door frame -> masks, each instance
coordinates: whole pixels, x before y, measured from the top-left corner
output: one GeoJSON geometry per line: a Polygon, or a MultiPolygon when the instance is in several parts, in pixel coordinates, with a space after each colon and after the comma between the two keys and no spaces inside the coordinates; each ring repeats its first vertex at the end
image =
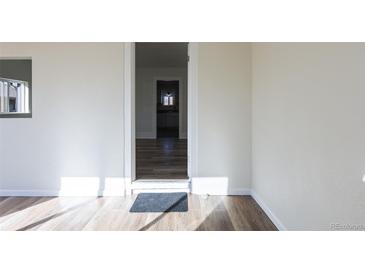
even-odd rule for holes
{"type": "Polygon", "coordinates": [[[187,134],[186,137],[182,136],[182,118],[183,116],[181,112],[182,108],[182,103],[181,96],[182,92],[181,92],[184,87],[182,78],[178,76],[177,77],[171,76],[166,76],[164,77],[154,77],[153,80],[153,85],[154,85],[152,90],[154,91],[153,106],[153,114],[152,118],[153,128],[153,134],[154,138],[157,138],[157,91],[158,93],[157,86],[157,81],[178,81],[179,83],[179,94],[178,92],[179,100],[179,139],[187,139],[187,134]]]}
{"type": "MultiPolygon", "coordinates": [[[[126,189],[126,193],[130,194],[131,185],[136,179],[136,151],[135,140],[136,136],[135,113],[135,42],[125,42],[123,49],[123,82],[124,89],[123,93],[124,105],[123,119],[124,139],[124,174],[126,189]]],[[[188,43],[188,58],[187,101],[187,131],[188,173],[188,177],[190,181],[196,176],[198,168],[198,155],[197,151],[198,137],[198,67],[198,43],[188,43]]]]}

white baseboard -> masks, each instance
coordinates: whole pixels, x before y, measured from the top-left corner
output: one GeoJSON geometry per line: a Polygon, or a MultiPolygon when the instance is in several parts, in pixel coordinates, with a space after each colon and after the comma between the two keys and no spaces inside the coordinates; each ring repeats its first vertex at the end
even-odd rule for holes
{"type": "Polygon", "coordinates": [[[192,193],[199,195],[206,195],[215,196],[213,195],[222,196],[226,196],[224,195],[233,196],[250,196],[251,194],[251,190],[248,188],[232,188],[227,190],[221,191],[211,191],[205,190],[197,192],[193,192],[192,190],[192,193]]]}
{"type": "Polygon", "coordinates": [[[191,192],[195,194],[202,195],[207,195],[205,194],[212,195],[250,195],[250,188],[235,188],[229,187],[228,177],[193,177],[192,179],[191,192]]]}
{"type": "Polygon", "coordinates": [[[138,180],[132,183],[130,186],[131,189],[133,194],[144,193],[156,193],[181,192],[185,192],[190,193],[190,183],[189,179],[179,179],[177,180],[138,180]]]}
{"type": "Polygon", "coordinates": [[[57,190],[16,190],[0,189],[0,197],[55,197],[59,196],[59,191],[57,190]]]}
{"type": "MultiPolygon", "coordinates": [[[[0,190],[0,197],[61,197],[66,196],[64,197],[83,196],[123,196],[125,195],[124,191],[117,191],[119,192],[107,190],[95,192],[86,191],[84,192],[68,192],[56,190],[0,190]]],[[[207,192],[196,193],[194,194],[225,195],[250,195],[250,190],[245,188],[238,188],[236,189],[232,189],[228,191],[218,193],[214,192],[207,193],[207,192]]],[[[177,191],[184,191],[184,192],[189,190],[189,188],[182,188],[180,189],[174,189],[177,191]]],[[[161,189],[151,189],[151,191],[156,192],[166,192],[161,189]]],[[[135,193],[139,193],[137,188],[132,190],[135,193]]],[[[167,192],[172,192],[173,188],[169,188],[167,192]]]]}
{"type": "Polygon", "coordinates": [[[146,193],[179,193],[181,192],[190,193],[190,189],[187,188],[183,189],[176,189],[170,188],[172,189],[135,189],[133,190],[133,194],[146,193]]]}
{"type": "Polygon", "coordinates": [[[278,229],[278,230],[282,231],[286,231],[287,229],[280,220],[271,210],[258,194],[252,189],[251,190],[251,194],[252,198],[256,201],[266,214],[278,229]]]}
{"type": "Polygon", "coordinates": [[[180,181],[172,182],[167,181],[163,182],[155,181],[149,181],[151,182],[145,181],[137,181],[132,183],[131,187],[133,190],[142,189],[189,189],[190,187],[190,182],[187,180],[182,180],[180,181]]]}
{"type": "MultiPolygon", "coordinates": [[[[252,197],[259,205],[274,224],[280,231],[285,231],[287,229],[280,220],[262,199],[254,190],[247,188],[230,188],[214,187],[210,188],[206,187],[206,178],[193,178],[192,193],[200,195],[210,194],[211,195],[251,195],[252,197]],[[200,182],[200,185],[194,187],[194,179],[195,183],[200,182]]],[[[109,185],[111,186],[101,191],[91,191],[89,190],[81,192],[72,192],[56,190],[22,190],[0,189],[0,197],[58,197],[63,196],[67,197],[78,196],[90,196],[94,197],[99,196],[125,196],[126,194],[125,189],[115,185],[109,185]]],[[[156,192],[163,192],[163,189],[150,190],[156,192]]],[[[138,189],[134,189],[134,193],[139,193],[138,189]]],[[[219,183],[219,178],[216,178],[215,183],[219,183]]],[[[211,183],[213,178],[209,178],[211,183]]],[[[182,189],[177,189],[177,191],[181,191],[182,189]]]]}
{"type": "Polygon", "coordinates": [[[234,195],[241,196],[250,196],[251,194],[251,190],[248,188],[232,188],[234,189],[230,189],[227,191],[227,195],[229,195],[236,196],[234,195]]]}
{"type": "Polygon", "coordinates": [[[125,190],[124,185],[121,187],[109,187],[102,190],[94,189],[91,188],[82,190],[79,189],[75,190],[70,189],[56,190],[20,190],[0,189],[0,197],[68,197],[83,196],[87,197],[108,196],[125,196],[125,190]]]}

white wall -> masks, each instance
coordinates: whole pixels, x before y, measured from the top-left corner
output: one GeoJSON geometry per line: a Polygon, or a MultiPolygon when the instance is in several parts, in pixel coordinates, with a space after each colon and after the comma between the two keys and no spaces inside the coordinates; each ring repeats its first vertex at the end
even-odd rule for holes
{"type": "Polygon", "coordinates": [[[362,180],[365,170],[365,83],[364,79],[365,63],[365,43],[259,43],[253,45],[253,187],[255,191],[287,229],[296,230],[330,230],[332,224],[348,225],[364,224],[365,194],[365,184],[362,180]]]}
{"type": "Polygon", "coordinates": [[[198,62],[198,116],[193,119],[198,119],[198,135],[197,171],[194,175],[203,179],[197,178],[193,183],[200,190],[199,183],[209,188],[211,192],[222,193],[225,187],[227,193],[241,193],[250,188],[251,182],[251,47],[249,43],[199,43],[198,62]],[[211,178],[206,181],[205,177],[211,178]]]}
{"type": "MultiPolygon", "coordinates": [[[[123,139],[123,43],[0,43],[0,57],[33,57],[33,119],[0,119],[0,193],[37,194],[56,194],[65,183],[74,185],[79,184],[81,189],[100,183],[102,188],[104,183],[114,179],[123,179],[123,139]]],[[[199,123],[198,137],[199,152],[192,154],[197,156],[198,164],[193,176],[206,177],[224,177],[223,183],[229,182],[228,188],[237,190],[248,187],[250,183],[250,69],[250,48],[248,44],[230,44],[212,43],[199,45],[199,69],[200,79],[198,85],[199,114],[194,117],[199,123]]],[[[187,86],[186,75],[174,68],[168,75],[166,71],[159,71],[157,76],[180,76],[184,78],[184,91],[187,86]]]]}
{"type": "Polygon", "coordinates": [[[91,181],[103,184],[107,181],[123,177],[123,74],[122,51],[124,46],[120,43],[0,43],[0,57],[31,57],[33,61],[33,119],[0,119],[0,190],[22,190],[34,192],[44,191],[48,193],[58,192],[62,180],[73,183],[79,183],[78,177],[89,177],[80,181],[91,181]]]}
{"type": "Polygon", "coordinates": [[[149,68],[138,67],[136,70],[136,134],[137,138],[156,138],[156,96],[156,80],[176,80],[180,79],[182,88],[179,92],[179,101],[180,99],[183,107],[179,110],[179,114],[181,117],[181,127],[180,138],[187,138],[187,68],[167,67],[147,67],[149,68]]]}
{"type": "MultiPolygon", "coordinates": [[[[365,45],[361,43],[259,43],[252,45],[246,43],[198,43],[198,113],[193,118],[198,124],[196,162],[193,172],[196,182],[221,191],[223,186],[229,194],[251,187],[251,169],[254,191],[287,229],[331,229],[331,224],[350,225],[364,224],[365,184],[362,180],[365,173],[365,107],[365,84],[363,75],[365,70],[365,45]],[[253,146],[251,167],[251,117],[253,146]]],[[[123,66],[122,43],[0,43],[0,57],[33,57],[33,119],[0,119],[0,194],[7,190],[16,193],[54,193],[60,189],[62,181],[74,184],[79,182],[103,184],[110,181],[118,183],[123,176],[123,66]]]]}

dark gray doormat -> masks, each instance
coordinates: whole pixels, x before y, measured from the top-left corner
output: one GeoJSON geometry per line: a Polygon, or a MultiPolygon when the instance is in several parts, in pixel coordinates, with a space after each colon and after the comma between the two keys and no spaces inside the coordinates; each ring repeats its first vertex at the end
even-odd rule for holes
{"type": "Polygon", "coordinates": [[[130,210],[130,212],[184,212],[188,211],[188,206],[187,193],[183,193],[177,192],[179,193],[142,193],[138,195],[135,201],[130,210]]]}

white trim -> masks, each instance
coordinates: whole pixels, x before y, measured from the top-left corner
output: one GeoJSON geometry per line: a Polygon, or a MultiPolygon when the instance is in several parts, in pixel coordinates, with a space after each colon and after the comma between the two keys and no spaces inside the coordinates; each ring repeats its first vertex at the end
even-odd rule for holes
{"type": "Polygon", "coordinates": [[[59,190],[15,190],[4,189],[0,190],[0,197],[24,197],[22,196],[29,197],[55,197],[59,196],[59,190]]]}
{"type": "Polygon", "coordinates": [[[123,56],[124,64],[124,127],[124,175],[126,179],[126,186],[127,194],[129,194],[130,185],[135,179],[135,43],[124,43],[124,52],[123,56]]]}
{"type": "Polygon", "coordinates": [[[200,195],[223,195],[221,196],[228,195],[251,195],[250,188],[233,188],[229,186],[229,179],[226,177],[193,177],[191,181],[191,185],[192,193],[200,195]]]}
{"type": "MultiPolygon", "coordinates": [[[[126,195],[123,191],[123,194],[112,192],[107,190],[103,191],[99,191],[92,193],[88,192],[80,193],[66,193],[64,192],[61,194],[60,190],[9,190],[3,189],[5,190],[0,190],[0,197],[88,197],[107,196],[122,197],[126,195]]],[[[162,192],[160,193],[169,192],[185,192],[190,193],[190,187],[183,187],[177,188],[173,186],[169,188],[165,187],[166,188],[155,188],[147,187],[143,188],[141,187],[130,189],[135,194],[145,192],[162,192]]]]}
{"type": "Polygon", "coordinates": [[[234,189],[230,189],[227,191],[227,195],[238,196],[250,196],[251,194],[251,190],[248,188],[232,188],[234,189]]]}
{"type": "Polygon", "coordinates": [[[270,219],[278,229],[278,230],[282,231],[286,231],[287,229],[283,224],[281,221],[272,211],[258,194],[252,189],[251,190],[251,196],[259,205],[270,219]]]}
{"type": "Polygon", "coordinates": [[[117,191],[113,188],[109,189],[107,188],[103,190],[91,190],[89,189],[81,192],[77,192],[60,190],[12,190],[6,189],[0,190],[0,197],[71,197],[80,196],[84,197],[111,196],[122,197],[126,195],[125,191],[124,186],[117,191]]]}
{"type": "Polygon", "coordinates": [[[189,188],[185,188],[179,189],[172,188],[170,189],[135,189],[133,190],[133,194],[146,193],[179,193],[181,192],[190,193],[190,192],[189,188]]]}
{"type": "Polygon", "coordinates": [[[250,196],[251,194],[251,190],[248,188],[232,188],[222,192],[221,192],[218,194],[211,194],[207,193],[205,194],[211,195],[228,196],[250,196]]]}
{"type": "Polygon", "coordinates": [[[191,191],[191,187],[190,180],[188,179],[146,179],[141,179],[134,181],[132,185],[131,186],[131,191],[133,194],[144,193],[154,193],[159,192],[163,193],[170,192],[183,192],[190,193],[191,191]]]}
{"type": "Polygon", "coordinates": [[[141,182],[135,181],[132,186],[132,188],[133,190],[138,189],[189,189],[189,182],[141,182]]]}
{"type": "Polygon", "coordinates": [[[188,69],[187,100],[188,110],[187,117],[188,115],[187,126],[188,150],[188,177],[191,178],[197,174],[198,168],[198,43],[188,43],[188,57],[189,55],[188,69]]]}
{"type": "Polygon", "coordinates": [[[171,182],[178,183],[189,183],[190,181],[190,179],[138,179],[134,181],[137,183],[148,183],[152,182],[167,183],[173,183],[171,182]]]}
{"type": "MultiPolygon", "coordinates": [[[[64,191],[60,195],[61,191],[59,190],[18,190],[0,189],[0,197],[43,197],[76,196],[124,196],[125,194],[123,190],[114,191],[116,190],[114,189],[105,188],[103,191],[98,191],[90,194],[90,191],[86,191],[83,193],[68,193],[64,191]]],[[[254,190],[246,188],[234,188],[224,192],[218,195],[238,195],[243,196],[250,195],[257,203],[269,218],[280,231],[284,231],[288,230],[281,221],[272,211],[262,199],[254,190]]],[[[145,184],[145,187],[137,186],[133,192],[135,194],[143,192],[190,192],[188,188],[181,183],[181,187],[164,182],[155,186],[159,188],[151,188],[150,182],[145,184]],[[163,187],[161,187],[162,184],[167,184],[163,187]]],[[[203,194],[215,195],[214,194],[204,193],[200,193],[203,194]]]]}
{"type": "Polygon", "coordinates": [[[184,87],[183,78],[178,76],[163,76],[161,77],[153,77],[153,100],[152,98],[153,110],[152,121],[153,125],[152,130],[153,128],[153,135],[156,139],[157,137],[157,81],[178,81],[179,83],[179,139],[182,139],[184,134],[182,131],[182,118],[184,114],[185,116],[185,112],[182,107],[183,100],[181,100],[183,97],[183,89],[184,87]]]}
{"type": "MultiPolygon", "coordinates": [[[[184,139],[188,138],[188,177],[190,178],[198,171],[197,163],[198,133],[198,101],[198,43],[188,43],[188,52],[189,60],[188,64],[187,95],[187,133],[183,132],[181,138],[184,139]]],[[[129,192],[131,184],[135,179],[135,139],[134,137],[131,144],[130,135],[135,133],[135,107],[134,103],[135,97],[135,44],[133,43],[125,43],[124,59],[125,69],[124,75],[125,89],[125,100],[124,98],[125,110],[124,122],[125,128],[125,136],[129,137],[125,139],[125,153],[124,157],[125,173],[125,177],[129,177],[127,172],[132,169],[133,176],[130,176],[130,180],[126,184],[126,190],[128,194],[129,192]],[[133,107],[129,106],[133,100],[133,107]],[[129,71],[133,68],[133,74],[129,71]],[[128,161],[132,161],[132,164],[128,164],[128,161]],[[130,127],[133,127],[132,133],[130,127]],[[134,120],[131,122],[131,117],[134,120]]],[[[182,77],[173,77],[169,76],[168,78],[180,78],[182,77]]],[[[183,84],[182,78],[179,82],[179,83],[183,84]]],[[[179,123],[180,127],[182,124],[180,121],[179,123]]]]}
{"type": "Polygon", "coordinates": [[[32,57],[30,56],[26,57],[28,56],[23,57],[15,56],[2,56],[1,58],[0,56],[0,60],[32,60],[32,57]]]}

